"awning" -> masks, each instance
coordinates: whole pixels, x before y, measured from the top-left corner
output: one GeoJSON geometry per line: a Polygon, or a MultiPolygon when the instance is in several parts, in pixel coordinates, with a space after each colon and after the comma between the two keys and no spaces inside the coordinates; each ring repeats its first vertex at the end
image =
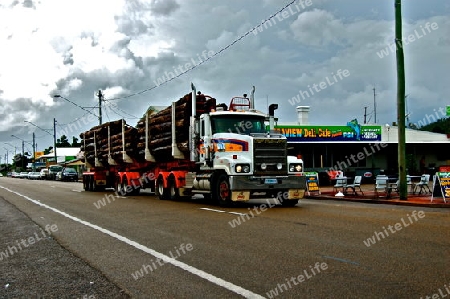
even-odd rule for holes
{"type": "Polygon", "coordinates": [[[71,162],[65,165],[70,166],[76,166],[85,165],[85,163],[79,160],[77,161],[71,162]]]}

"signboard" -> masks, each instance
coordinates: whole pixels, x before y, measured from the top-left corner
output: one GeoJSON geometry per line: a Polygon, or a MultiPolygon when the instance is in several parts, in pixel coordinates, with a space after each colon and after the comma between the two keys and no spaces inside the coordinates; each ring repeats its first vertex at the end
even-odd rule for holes
{"type": "Polygon", "coordinates": [[[434,195],[440,195],[441,195],[444,200],[445,204],[446,202],[446,198],[450,198],[450,172],[437,172],[433,179],[433,190],[431,200],[432,202],[433,200],[434,195]],[[436,189],[439,192],[435,192],[436,189]],[[439,193],[440,190],[440,194],[439,193]]]}
{"type": "Polygon", "coordinates": [[[352,141],[381,142],[381,133],[382,131],[381,126],[377,125],[361,126],[358,123],[345,126],[322,126],[300,125],[281,125],[275,126],[275,130],[285,136],[286,136],[288,142],[325,142],[323,141],[334,142],[336,141],[341,142],[352,141]]]}
{"type": "Polygon", "coordinates": [[[35,159],[39,159],[38,158],[44,155],[44,152],[42,151],[38,151],[40,152],[35,152],[35,159]]]}
{"type": "Polygon", "coordinates": [[[446,116],[450,116],[450,106],[446,106],[446,116]]]}
{"type": "Polygon", "coordinates": [[[307,172],[303,174],[306,176],[306,184],[308,195],[311,195],[311,193],[320,194],[319,183],[318,177],[318,173],[316,172],[307,172]]]}

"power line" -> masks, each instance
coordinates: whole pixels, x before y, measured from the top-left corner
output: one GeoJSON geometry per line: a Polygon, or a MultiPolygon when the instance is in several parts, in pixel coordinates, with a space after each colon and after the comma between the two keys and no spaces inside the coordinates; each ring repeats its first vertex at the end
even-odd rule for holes
{"type": "Polygon", "coordinates": [[[124,118],[128,118],[139,119],[139,117],[137,117],[125,111],[116,105],[115,105],[107,100],[105,100],[105,102],[109,102],[111,104],[108,107],[110,108],[112,112],[124,118]],[[120,111],[126,115],[124,115],[123,115],[113,110],[116,109],[120,111]],[[127,115],[130,116],[128,117],[124,116],[127,115]]]}
{"type": "MultiPolygon", "coordinates": [[[[92,114],[90,110],[89,112],[87,112],[81,116],[70,122],[69,123],[61,124],[58,123],[58,125],[63,126],[69,125],[76,122],[77,121],[83,118],[88,114],[92,114]]],[[[90,109],[92,110],[98,108],[98,106],[95,106],[90,109]]]]}
{"type": "Polygon", "coordinates": [[[297,0],[293,0],[280,9],[276,12],[248,31],[240,36],[232,42],[226,46],[222,48],[217,52],[198,63],[194,65],[190,68],[167,80],[158,85],[155,85],[151,87],[138,92],[121,97],[114,98],[108,99],[109,101],[125,99],[145,93],[157,88],[170,82],[193,70],[203,64],[230,48],[237,43],[246,37],[251,33],[261,27],[289,7],[294,4],[297,0]]]}

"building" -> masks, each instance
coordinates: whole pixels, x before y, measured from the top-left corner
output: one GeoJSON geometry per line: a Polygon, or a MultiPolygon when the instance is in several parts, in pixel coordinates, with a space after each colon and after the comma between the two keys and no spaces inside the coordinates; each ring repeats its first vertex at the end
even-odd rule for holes
{"type": "MultiPolygon", "coordinates": [[[[70,148],[56,148],[57,160],[57,164],[63,164],[67,161],[69,161],[77,159],[77,156],[80,152],[80,148],[68,147],[70,148]]],[[[55,156],[53,151],[47,155],[43,155],[38,158],[38,162],[45,163],[46,167],[50,165],[55,164],[55,156]]]]}
{"type": "MultiPolygon", "coordinates": [[[[288,141],[289,155],[301,155],[304,162],[306,171],[316,171],[322,174],[321,177],[326,177],[326,173],[331,170],[341,170],[350,175],[362,175],[368,178],[373,177],[381,172],[392,175],[396,175],[398,171],[398,127],[394,125],[360,124],[354,119],[341,126],[310,125],[308,115],[309,107],[297,106],[298,124],[277,124],[274,129],[286,136],[288,141]]],[[[425,173],[434,174],[437,167],[450,164],[450,135],[429,132],[410,129],[406,129],[406,148],[407,172],[412,175],[425,173]]]]}

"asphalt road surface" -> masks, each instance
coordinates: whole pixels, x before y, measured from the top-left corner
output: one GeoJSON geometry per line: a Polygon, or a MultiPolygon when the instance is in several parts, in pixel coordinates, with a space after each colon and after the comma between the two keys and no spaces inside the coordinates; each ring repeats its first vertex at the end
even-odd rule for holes
{"type": "Polygon", "coordinates": [[[35,298],[172,298],[426,298],[450,297],[450,209],[440,209],[330,201],[304,200],[291,209],[275,205],[275,201],[261,201],[224,209],[199,198],[185,201],[161,201],[151,194],[142,192],[139,196],[115,197],[113,192],[84,192],[80,183],[72,183],[0,178],[0,223],[2,231],[14,229],[17,233],[26,225],[21,217],[12,217],[10,213],[23,213],[31,223],[39,227],[38,233],[26,230],[24,238],[6,234],[1,237],[0,254],[14,253],[0,261],[1,282],[0,298],[27,298],[27,294],[36,294],[35,298]],[[45,267],[35,262],[47,258],[49,264],[60,257],[52,253],[59,247],[81,264],[76,267],[74,261],[44,272],[41,276],[30,275],[29,282],[36,290],[21,291],[13,282],[30,270],[22,264],[34,264],[31,268],[39,273],[45,267]],[[49,289],[53,282],[55,286],[67,286],[59,295],[49,289]],[[57,274],[70,271],[78,267],[87,267],[66,277],[57,274]],[[25,259],[32,251],[42,247],[41,251],[25,259]],[[80,271],[88,272],[80,284],[80,271]],[[94,285],[92,290],[85,286],[88,280],[94,285]],[[50,240],[59,246],[51,246],[46,240],[50,240]]]}

